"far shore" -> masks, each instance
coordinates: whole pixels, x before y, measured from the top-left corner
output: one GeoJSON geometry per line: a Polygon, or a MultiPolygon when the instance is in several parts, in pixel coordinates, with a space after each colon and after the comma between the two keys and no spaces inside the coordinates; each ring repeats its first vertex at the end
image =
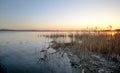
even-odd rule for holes
{"type": "Polygon", "coordinates": [[[4,31],[17,32],[15,31],[20,32],[91,32],[89,31],[94,32],[109,32],[114,31],[119,32],[120,30],[120,29],[110,30],[20,30],[8,29],[0,29],[0,33],[2,31],[4,31]]]}

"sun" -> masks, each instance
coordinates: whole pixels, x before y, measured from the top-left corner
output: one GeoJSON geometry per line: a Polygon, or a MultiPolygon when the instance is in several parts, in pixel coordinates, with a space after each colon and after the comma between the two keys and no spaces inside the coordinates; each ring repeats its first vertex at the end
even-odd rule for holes
{"type": "Polygon", "coordinates": [[[112,26],[111,30],[115,30],[114,26],[113,28],[112,26]]]}

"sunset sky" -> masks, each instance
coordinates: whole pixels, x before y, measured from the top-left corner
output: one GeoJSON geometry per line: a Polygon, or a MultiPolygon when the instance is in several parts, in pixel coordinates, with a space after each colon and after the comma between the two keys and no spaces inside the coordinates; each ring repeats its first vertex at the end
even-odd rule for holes
{"type": "Polygon", "coordinates": [[[52,30],[53,29],[63,30],[76,29],[83,29],[87,27],[91,28],[92,27],[106,28],[106,27],[110,25],[114,27],[115,28],[120,28],[120,0],[0,0],[0,29],[37,29],[41,30],[48,29],[52,30]]]}

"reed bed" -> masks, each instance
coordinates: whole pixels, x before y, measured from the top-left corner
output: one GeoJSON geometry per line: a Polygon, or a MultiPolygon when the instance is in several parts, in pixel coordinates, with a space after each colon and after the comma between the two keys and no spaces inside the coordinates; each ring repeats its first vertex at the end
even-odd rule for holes
{"type": "Polygon", "coordinates": [[[64,34],[59,34],[55,33],[57,34],[44,35],[44,37],[55,39],[53,41],[58,43],[56,44],[58,45],[54,47],[58,48],[56,47],[70,47],[71,50],[79,56],[82,54],[83,56],[83,54],[85,55],[89,52],[87,51],[92,52],[103,54],[104,54],[111,57],[119,57],[120,55],[120,33],[118,32],[114,33],[114,36],[112,33],[114,32],[108,32],[112,34],[108,34],[107,32],[102,32],[86,33],[82,33],[82,34],[78,32],[74,33],[64,34]],[[71,39],[69,40],[71,41],[66,43],[67,40],[65,39],[67,38],[71,39]],[[62,43],[56,41],[58,41],[58,39],[60,40],[64,40],[63,41],[62,43]]]}
{"type": "Polygon", "coordinates": [[[117,33],[113,35],[104,34],[100,34],[94,35],[88,34],[87,37],[85,37],[83,36],[81,40],[84,42],[82,43],[84,46],[85,47],[90,51],[99,53],[106,54],[109,56],[120,56],[120,34],[118,33],[117,33]]]}

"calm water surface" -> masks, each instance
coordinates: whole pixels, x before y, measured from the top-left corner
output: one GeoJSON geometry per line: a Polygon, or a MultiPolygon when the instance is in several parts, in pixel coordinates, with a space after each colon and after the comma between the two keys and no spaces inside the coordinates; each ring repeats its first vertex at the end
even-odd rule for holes
{"type": "MultiPolygon", "coordinates": [[[[45,61],[39,60],[42,55],[40,51],[48,47],[51,40],[52,39],[47,39],[44,37],[40,37],[40,35],[52,33],[53,32],[0,32],[0,63],[5,70],[9,73],[71,73],[71,64],[70,66],[69,60],[66,54],[62,57],[57,53],[49,55],[47,61],[45,61]]],[[[48,51],[48,53],[52,53],[56,51],[54,49],[50,48],[48,51]]]]}

